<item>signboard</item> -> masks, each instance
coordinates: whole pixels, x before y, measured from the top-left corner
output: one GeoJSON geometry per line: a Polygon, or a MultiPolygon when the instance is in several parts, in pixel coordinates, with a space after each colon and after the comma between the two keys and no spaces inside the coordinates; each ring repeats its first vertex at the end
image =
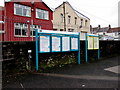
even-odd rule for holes
{"type": "Polygon", "coordinates": [[[94,46],[93,43],[94,45],[93,38],[92,36],[88,36],[88,49],[90,50],[94,49],[94,46]]]}
{"type": "Polygon", "coordinates": [[[71,38],[71,50],[78,50],[78,38],[71,38]]]}
{"type": "Polygon", "coordinates": [[[70,37],[62,37],[62,51],[70,51],[70,37]]]}
{"type": "Polygon", "coordinates": [[[40,51],[41,52],[50,52],[50,36],[40,36],[40,49],[39,47],[40,51]]]}
{"type": "Polygon", "coordinates": [[[94,37],[94,49],[99,49],[99,38],[98,37],[94,37]]]}
{"type": "Polygon", "coordinates": [[[86,33],[86,38],[85,45],[86,43],[85,47],[86,45],[85,50],[86,54],[85,52],[86,56],[85,54],[86,62],[88,62],[88,50],[95,50],[95,48],[98,52],[98,61],[100,59],[100,55],[99,42],[99,35],[89,34],[86,33]]]}
{"type": "Polygon", "coordinates": [[[78,64],[80,64],[80,41],[79,43],[80,37],[80,33],[66,32],[51,31],[49,30],[40,30],[36,29],[36,71],[38,71],[39,67],[39,57],[41,54],[39,53],[43,53],[58,52],[65,52],[70,51],[74,50],[72,51],[77,51],[78,53],[78,64]]]}
{"type": "Polygon", "coordinates": [[[60,41],[60,37],[58,37],[52,36],[52,52],[56,52],[60,51],[60,45],[61,45],[60,41]]]}

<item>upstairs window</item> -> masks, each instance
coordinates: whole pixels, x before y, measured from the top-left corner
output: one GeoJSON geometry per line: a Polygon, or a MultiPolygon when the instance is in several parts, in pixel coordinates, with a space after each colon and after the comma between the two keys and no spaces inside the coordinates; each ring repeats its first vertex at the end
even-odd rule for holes
{"type": "Polygon", "coordinates": [[[75,17],[75,26],[77,23],[77,17],[75,17]]]}
{"type": "Polygon", "coordinates": [[[49,20],[49,15],[48,11],[40,9],[36,9],[36,18],[42,19],[49,20]]]}
{"type": "Polygon", "coordinates": [[[15,30],[14,33],[15,31],[15,36],[28,36],[28,24],[19,23],[15,23],[14,26],[15,30]]]}
{"type": "Polygon", "coordinates": [[[85,26],[87,26],[87,22],[89,21],[85,20],[85,26]]]}
{"type": "Polygon", "coordinates": [[[61,14],[61,22],[65,21],[64,20],[64,17],[62,13],[61,14]]]}
{"type": "Polygon", "coordinates": [[[81,29],[83,25],[83,19],[81,19],[80,26],[81,29]]]}
{"type": "Polygon", "coordinates": [[[68,24],[72,23],[71,22],[71,16],[68,16],[68,24]]]}
{"type": "Polygon", "coordinates": [[[31,7],[26,6],[17,4],[14,4],[14,14],[17,15],[24,16],[31,17],[31,7]]]}

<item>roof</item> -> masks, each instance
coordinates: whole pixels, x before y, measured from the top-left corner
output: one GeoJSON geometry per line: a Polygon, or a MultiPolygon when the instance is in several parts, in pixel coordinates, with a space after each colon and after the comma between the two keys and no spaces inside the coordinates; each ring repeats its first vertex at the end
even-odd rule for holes
{"type": "Polygon", "coordinates": [[[62,6],[64,3],[68,4],[79,17],[85,18],[90,20],[88,17],[78,11],[74,9],[68,1],[64,2],[62,4],[55,8],[55,10],[62,6]]]}
{"type": "Polygon", "coordinates": [[[89,19],[90,20],[89,18],[81,13],[74,9],[75,13],[80,17],[89,19]]]}
{"type": "Polygon", "coordinates": [[[103,32],[107,32],[109,29],[109,27],[97,28],[99,27],[96,27],[92,28],[92,29],[94,33],[103,32]]]}
{"type": "Polygon", "coordinates": [[[120,27],[114,27],[116,28],[112,28],[108,30],[108,33],[119,32],[120,32],[120,27]]]}
{"type": "Polygon", "coordinates": [[[100,32],[107,32],[109,29],[109,27],[104,27],[102,28],[101,28],[97,31],[100,32]]]}
{"type": "Polygon", "coordinates": [[[53,13],[53,9],[52,9],[44,2],[42,1],[44,0],[5,0],[5,2],[23,2],[21,1],[26,2],[34,2],[32,1],[37,2],[43,2],[53,13]]]}

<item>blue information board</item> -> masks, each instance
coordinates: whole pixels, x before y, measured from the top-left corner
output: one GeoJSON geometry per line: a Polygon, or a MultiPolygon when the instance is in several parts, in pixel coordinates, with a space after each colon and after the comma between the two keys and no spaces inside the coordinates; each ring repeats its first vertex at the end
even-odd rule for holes
{"type": "Polygon", "coordinates": [[[37,30],[36,28],[36,70],[38,70],[39,62],[38,63],[38,58],[40,53],[44,53],[59,52],[64,52],[77,51],[78,53],[78,64],[80,64],[80,33],[68,32],[52,31],[48,30],[50,31],[46,30],[37,30]]]}

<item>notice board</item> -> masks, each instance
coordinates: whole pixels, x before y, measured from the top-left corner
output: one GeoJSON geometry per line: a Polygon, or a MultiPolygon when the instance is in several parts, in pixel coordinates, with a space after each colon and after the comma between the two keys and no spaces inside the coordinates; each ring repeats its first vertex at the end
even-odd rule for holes
{"type": "Polygon", "coordinates": [[[90,50],[94,49],[94,45],[93,38],[92,36],[88,36],[88,49],[90,50]]]}
{"type": "Polygon", "coordinates": [[[50,52],[50,36],[40,36],[40,46],[39,51],[42,52],[50,52]]]}
{"type": "Polygon", "coordinates": [[[94,49],[99,49],[99,38],[98,37],[94,37],[94,49]]]}
{"type": "Polygon", "coordinates": [[[60,37],[58,37],[52,36],[52,52],[60,52],[60,45],[61,47],[60,37]]]}
{"type": "Polygon", "coordinates": [[[78,50],[78,38],[71,38],[71,50],[78,50]]]}
{"type": "Polygon", "coordinates": [[[62,51],[70,51],[70,37],[62,37],[62,51]]]}

